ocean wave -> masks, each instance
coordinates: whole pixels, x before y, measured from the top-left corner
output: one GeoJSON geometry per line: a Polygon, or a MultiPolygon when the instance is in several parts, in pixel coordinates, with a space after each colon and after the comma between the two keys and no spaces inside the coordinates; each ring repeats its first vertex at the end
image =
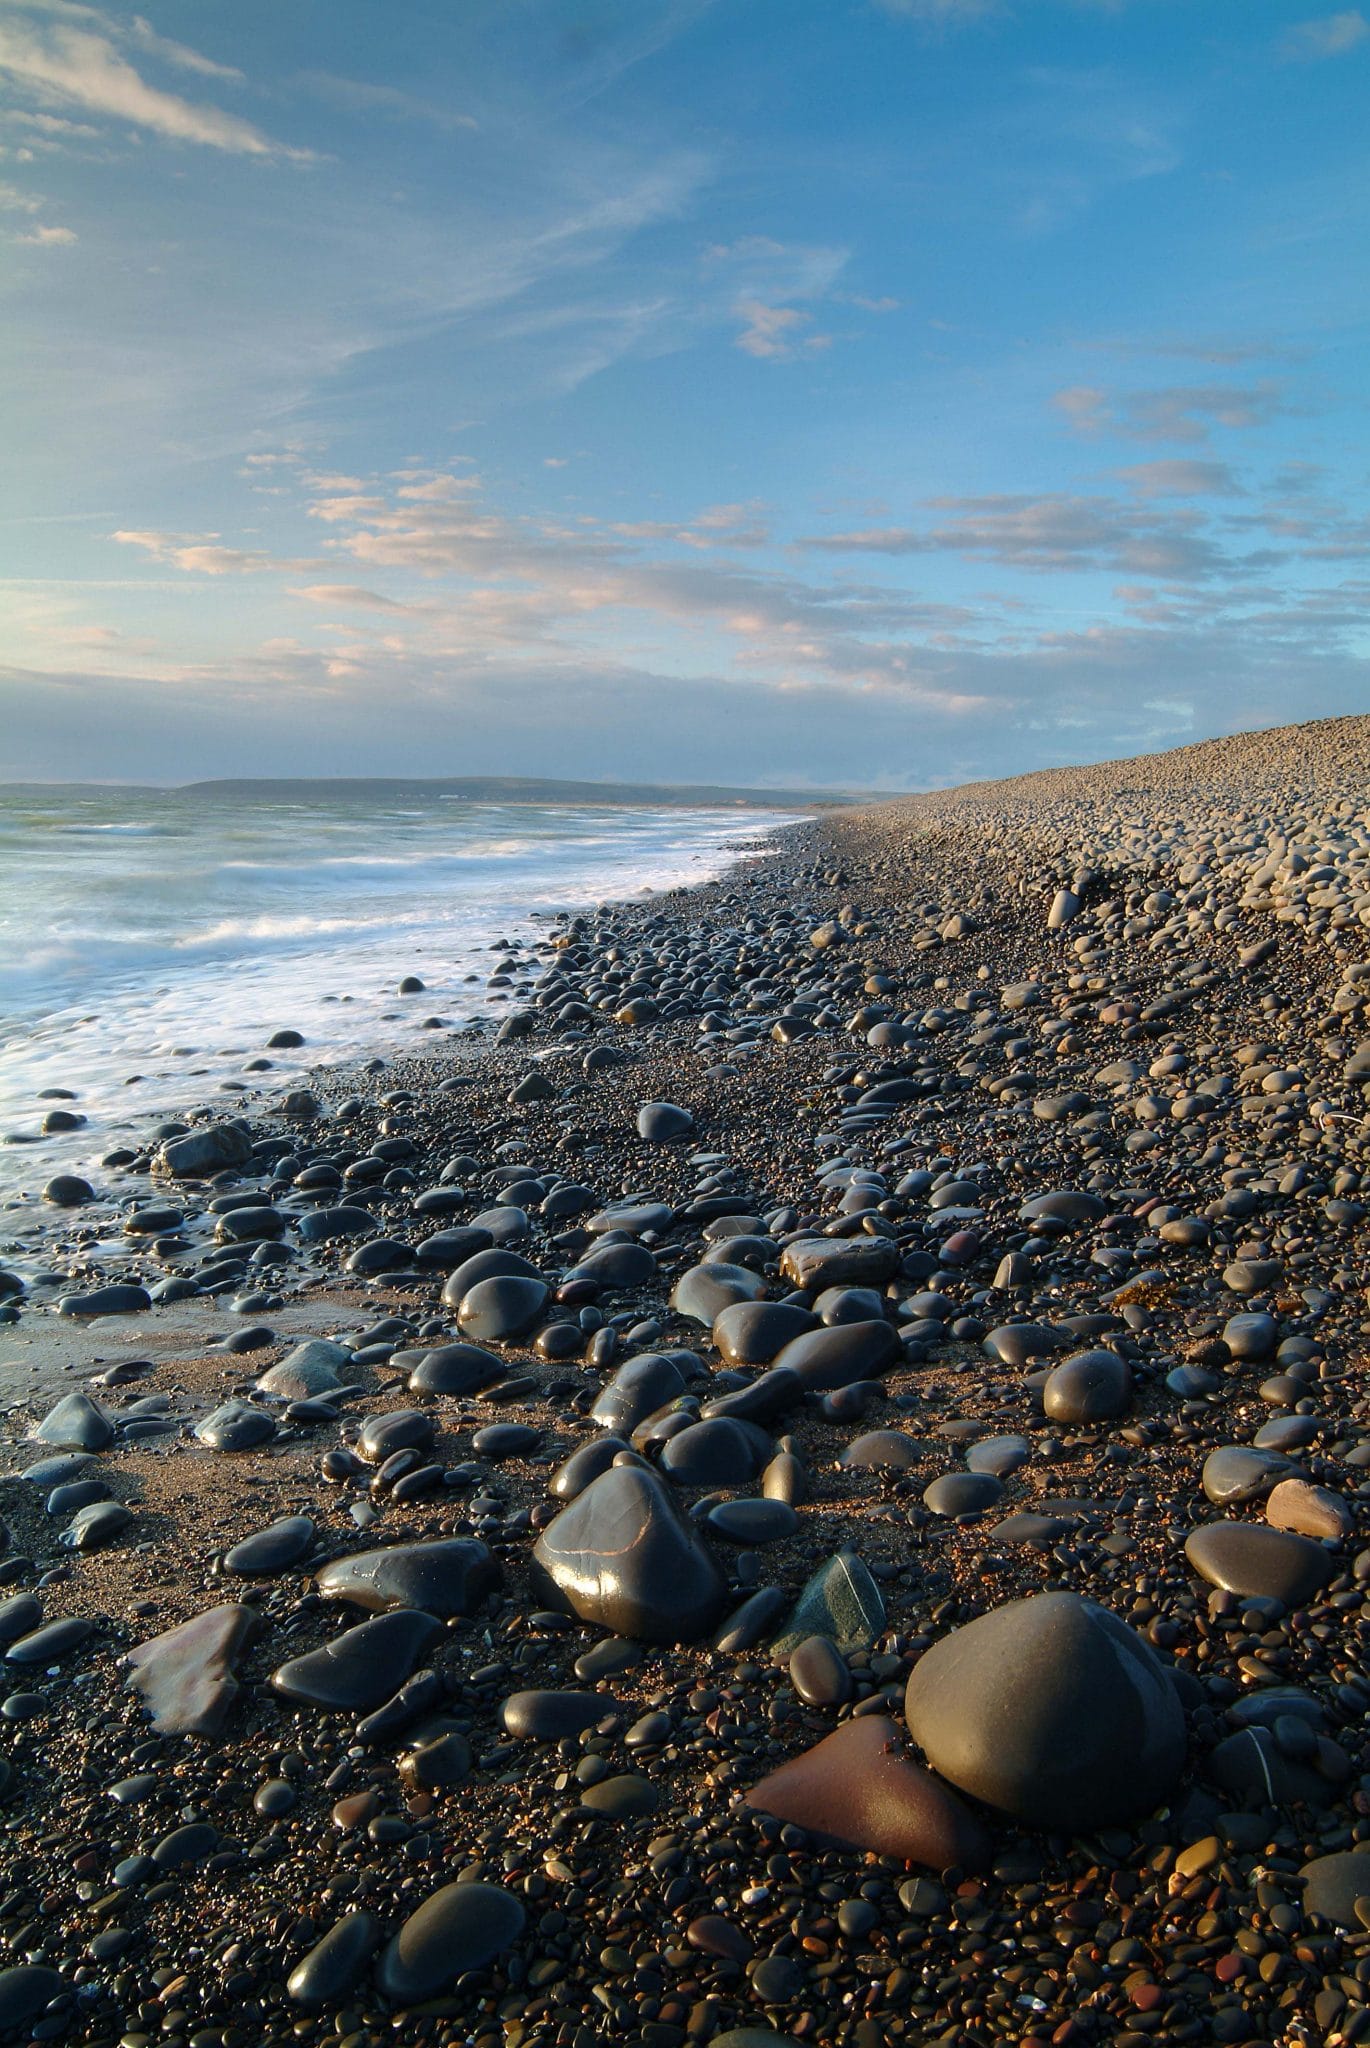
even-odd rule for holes
{"type": "Polygon", "coordinates": [[[185,836],[186,828],[166,823],[138,822],[131,821],[101,822],[74,820],[52,821],[52,829],[65,835],[83,836],[108,835],[123,837],[149,837],[153,838],[185,836]]]}
{"type": "Polygon", "coordinates": [[[110,984],[147,983],[158,970],[187,971],[202,963],[252,961],[267,953],[331,952],[341,957],[370,941],[395,940],[398,954],[400,935],[430,929],[431,919],[424,909],[375,917],[280,915],[225,917],[203,927],[168,937],[137,931],[116,934],[73,930],[0,964],[0,1009],[15,1003],[40,1003],[46,998],[80,989],[83,1000],[95,1001],[110,984]]]}
{"type": "Polygon", "coordinates": [[[436,874],[466,870],[474,863],[497,860],[510,861],[545,855],[546,842],[523,839],[478,842],[447,853],[418,848],[412,852],[389,854],[329,854],[295,860],[279,860],[239,857],[220,862],[221,870],[302,884],[312,875],[358,879],[413,878],[425,870],[436,874]]]}

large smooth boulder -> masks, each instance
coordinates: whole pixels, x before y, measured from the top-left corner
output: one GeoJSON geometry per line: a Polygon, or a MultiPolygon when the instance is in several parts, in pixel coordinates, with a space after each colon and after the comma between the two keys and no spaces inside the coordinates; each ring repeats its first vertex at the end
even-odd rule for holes
{"type": "Polygon", "coordinates": [[[934,1768],[955,1787],[1031,1826],[1066,1833],[1086,1832],[1140,1817],[1164,1800],[1180,1775],[1185,1753],[1185,1728],[1176,1685],[1145,1639],[1108,1611],[1069,1592],[1052,1592],[1013,1601],[950,1633],[923,1656],[910,1677],[906,1697],[907,1725],[934,1768]]]}
{"type": "Polygon", "coordinates": [[[1130,1367],[1115,1351],[1096,1348],[1068,1358],[1051,1372],[1043,1388],[1043,1407],[1048,1420],[1073,1425],[1086,1425],[1124,1415],[1131,1405],[1132,1385],[1130,1367]]]}
{"type": "Polygon", "coordinates": [[[625,1636],[653,1642],[690,1642],[704,1636],[721,1615],[727,1585],[718,1564],[693,1525],[682,1516],[664,1481],[649,1468],[613,1465],[580,1493],[543,1532],[533,1552],[531,1574],[534,1593],[544,1601],[625,1636]]]}

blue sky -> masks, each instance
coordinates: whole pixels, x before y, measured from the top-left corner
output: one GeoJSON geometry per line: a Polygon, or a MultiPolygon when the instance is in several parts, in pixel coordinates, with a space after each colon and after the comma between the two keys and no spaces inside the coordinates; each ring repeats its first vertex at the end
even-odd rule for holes
{"type": "Polygon", "coordinates": [[[0,778],[174,780],[214,774],[526,773],[907,789],[1180,743],[1210,733],[1369,708],[1370,448],[1366,425],[1370,22],[1361,11],[1207,0],[507,0],[153,0],[148,13],[55,0],[0,0],[0,778]]]}

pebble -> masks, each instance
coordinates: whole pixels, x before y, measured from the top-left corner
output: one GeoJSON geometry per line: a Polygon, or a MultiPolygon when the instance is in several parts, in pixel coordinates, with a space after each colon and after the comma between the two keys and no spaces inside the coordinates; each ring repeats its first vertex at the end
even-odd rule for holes
{"type": "Polygon", "coordinates": [[[410,1914],[384,1951],[376,1974],[382,1993],[401,2007],[415,2005],[448,1988],[467,1973],[482,1969],[513,1946],[523,1931],[526,1916],[523,1906],[511,1892],[487,1883],[457,1882],[442,1887],[410,1914]]]}
{"type": "Polygon", "coordinates": [[[440,1631],[440,1623],[430,1615],[398,1608],[345,1631],[319,1648],[287,1661],[271,1672],[270,1683],[281,1696],[299,1703],[334,1710],[365,1712],[378,1707],[412,1671],[419,1657],[440,1631]]]}
{"type": "Polygon", "coordinates": [[[324,1599],[342,1599],[377,1614],[395,1610],[417,1610],[444,1619],[472,1615],[502,1583],[502,1570],[484,1541],[474,1538],[449,1538],[420,1543],[390,1545],[336,1558],[320,1568],[314,1581],[324,1599]]]}
{"type": "Polygon", "coordinates": [[[1186,1559],[1195,1571],[1210,1584],[1236,1594],[1277,1600],[1291,1608],[1298,1607],[1324,1585],[1331,1574],[1331,1561],[1325,1551],[1305,1537],[1258,1524],[1224,1521],[1205,1523],[1190,1534],[1184,1545],[1186,1559]]]}

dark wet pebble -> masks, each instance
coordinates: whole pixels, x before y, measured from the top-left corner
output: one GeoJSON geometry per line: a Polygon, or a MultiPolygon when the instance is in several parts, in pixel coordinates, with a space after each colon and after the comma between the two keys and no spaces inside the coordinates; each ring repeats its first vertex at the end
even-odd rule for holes
{"type": "Polygon", "coordinates": [[[852,1679],[850,1669],[828,1637],[814,1634],[797,1645],[789,1659],[789,1675],[798,1697],[806,1704],[823,1707],[844,1705],[852,1696],[852,1679]]]}
{"type": "Polygon", "coordinates": [[[792,1536],[799,1526],[799,1519],[792,1506],[775,1499],[744,1499],[719,1502],[710,1510],[706,1520],[708,1528],[731,1542],[744,1545],[762,1546],[792,1536]]]}
{"type": "Polygon", "coordinates": [[[513,1694],[504,1700],[500,1710],[501,1726],[508,1735],[542,1741],[554,1741],[577,1736],[619,1711],[617,1700],[604,1693],[548,1690],[530,1690],[513,1694]]]}
{"type": "Polygon", "coordinates": [[[513,1893],[486,1883],[455,1883],[442,1887],[409,1915],[384,1952],[376,1975],[383,1994],[401,2006],[413,2005],[444,1990],[468,1973],[482,1968],[511,1947],[523,1931],[526,1911],[513,1893]]]}
{"type": "Polygon", "coordinates": [[[235,1545],[223,1557],[224,1570],[243,1576],[267,1576],[289,1569],[307,1553],[315,1539],[315,1524],[309,1516],[298,1515],[281,1519],[235,1545]]]}
{"type": "Polygon", "coordinates": [[[216,1409],[194,1429],[195,1438],[212,1450],[231,1453],[252,1449],[276,1435],[276,1424],[271,1414],[265,1410],[239,1400],[230,1400],[216,1409]]]}
{"type": "Polygon", "coordinates": [[[1185,1543],[1185,1557],[1192,1568],[1211,1585],[1238,1595],[1273,1599],[1292,1609],[1303,1604],[1326,1583],[1332,1572],[1332,1561],[1326,1551],[1309,1539],[1257,1523],[1223,1521],[1207,1523],[1192,1531],[1185,1543]]]}
{"type": "Polygon", "coordinates": [[[471,1615],[502,1582],[501,1568],[486,1544],[477,1538],[457,1537],[371,1549],[332,1560],[318,1571],[315,1584],[325,1599],[343,1599],[374,1613],[410,1608],[445,1619],[471,1615]]]}
{"type": "Polygon", "coordinates": [[[287,1661],[270,1674],[273,1688],[289,1700],[326,1709],[361,1713],[378,1707],[413,1668],[419,1657],[440,1631],[441,1624],[431,1615],[403,1609],[385,1613],[346,1631],[318,1649],[287,1661]]]}
{"type": "Polygon", "coordinates": [[[1003,1483],[991,1473],[966,1471],[944,1474],[929,1485],[922,1495],[924,1505],[935,1515],[951,1519],[968,1514],[981,1514],[996,1506],[1003,1494],[1003,1483]]]}
{"type": "Polygon", "coordinates": [[[114,1439],[114,1426],[108,1413],[84,1393],[75,1392],[66,1396],[36,1425],[31,1434],[33,1440],[69,1449],[90,1452],[103,1451],[114,1439]]]}

